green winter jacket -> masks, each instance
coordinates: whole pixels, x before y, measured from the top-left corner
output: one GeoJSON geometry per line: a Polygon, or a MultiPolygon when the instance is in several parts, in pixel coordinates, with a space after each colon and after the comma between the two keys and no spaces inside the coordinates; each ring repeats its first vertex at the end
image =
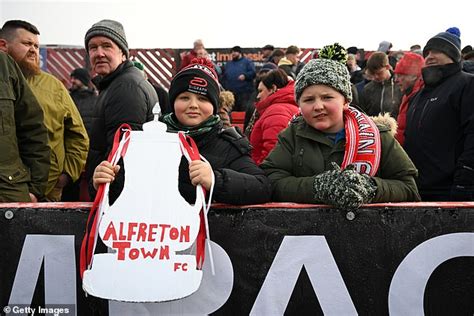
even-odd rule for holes
{"type": "MultiPolygon", "coordinates": [[[[280,133],[277,145],[261,165],[272,182],[273,192],[272,197],[274,201],[306,203],[319,203],[314,198],[313,184],[316,175],[330,169],[330,163],[335,162],[341,166],[344,157],[345,139],[334,144],[321,132],[307,125],[301,116],[293,121],[287,129],[280,133]]],[[[371,202],[388,202],[419,201],[420,199],[414,178],[417,174],[416,168],[398,142],[394,138],[387,121],[384,125],[377,124],[380,132],[382,148],[380,165],[377,174],[373,178],[377,186],[376,196],[371,202]]],[[[387,116],[382,118],[386,121],[391,118],[387,116]]]]}
{"type": "Polygon", "coordinates": [[[57,79],[53,76],[42,71],[40,74],[27,79],[29,85],[38,100],[44,112],[44,123],[48,131],[48,141],[51,151],[50,167],[47,186],[45,195],[51,200],[57,201],[61,196],[49,196],[49,193],[54,189],[59,177],[63,173],[68,174],[72,181],[76,181],[79,177],[84,168],[89,148],[89,139],[81,117],[77,108],[64,85],[57,79]]]}
{"type": "Polygon", "coordinates": [[[43,113],[39,104],[29,87],[19,68],[12,58],[0,51],[0,202],[31,202],[29,192],[33,194],[38,198],[42,198],[45,191],[49,167],[50,152],[47,142],[47,131],[43,123],[43,113]]]}

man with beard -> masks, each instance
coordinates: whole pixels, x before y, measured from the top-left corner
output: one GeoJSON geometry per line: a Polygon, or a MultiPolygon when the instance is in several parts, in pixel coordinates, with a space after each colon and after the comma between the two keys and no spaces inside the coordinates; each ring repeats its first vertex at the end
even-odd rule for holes
{"type": "MultiPolygon", "coordinates": [[[[0,202],[35,202],[42,197],[46,188],[49,166],[50,151],[47,142],[47,131],[43,123],[43,113],[41,108],[14,60],[4,52],[0,51],[0,107],[1,111],[0,122],[0,202]]],[[[0,39],[2,32],[0,28],[0,39]]]]}
{"type": "Polygon", "coordinates": [[[51,150],[50,167],[44,201],[61,201],[62,190],[65,185],[78,179],[84,167],[89,147],[89,139],[80,115],[67,90],[61,82],[53,76],[40,70],[39,63],[39,31],[35,26],[27,22],[19,20],[9,20],[2,26],[2,35],[0,41],[0,49],[8,53],[19,65],[21,70],[44,112],[44,124],[48,131],[48,144],[51,150]]]}
{"type": "MultiPolygon", "coordinates": [[[[88,157],[86,177],[90,179],[97,165],[106,158],[112,147],[115,132],[123,123],[127,123],[135,130],[141,130],[144,123],[153,119],[152,109],[159,100],[153,87],[144,77],[140,70],[134,66],[133,62],[128,60],[129,54],[128,45],[122,24],[112,20],[103,20],[96,23],[85,33],[85,47],[88,53],[92,70],[99,75],[92,80],[99,91],[99,96],[95,108],[95,117],[92,125],[91,140],[91,149],[88,157]]],[[[110,192],[116,195],[117,197],[119,192],[110,192]]],[[[119,173],[123,177],[123,172],[119,173]]]]}
{"type": "Polygon", "coordinates": [[[451,28],[434,36],[429,40],[424,48],[425,66],[422,70],[422,75],[425,85],[413,98],[410,103],[407,115],[407,124],[405,132],[405,146],[406,151],[415,164],[419,171],[419,177],[417,183],[422,199],[428,201],[472,201],[474,196],[474,76],[461,71],[461,42],[458,28],[451,28]]]}

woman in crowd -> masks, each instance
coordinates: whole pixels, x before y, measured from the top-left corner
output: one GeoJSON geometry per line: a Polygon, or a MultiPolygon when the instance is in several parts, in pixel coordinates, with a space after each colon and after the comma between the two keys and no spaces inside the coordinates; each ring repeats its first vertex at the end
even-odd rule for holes
{"type": "Polygon", "coordinates": [[[269,72],[262,78],[258,85],[258,91],[255,118],[249,127],[250,131],[250,142],[253,148],[252,153],[252,157],[257,164],[261,163],[276,144],[278,134],[287,127],[291,118],[297,114],[299,110],[294,97],[294,81],[289,81],[288,77],[284,71],[280,69],[276,69],[269,72]]]}
{"type": "Polygon", "coordinates": [[[387,121],[391,118],[383,117],[385,121],[383,125],[375,124],[373,120],[361,112],[349,106],[352,98],[350,76],[345,63],[347,56],[346,50],[337,43],[326,47],[321,50],[319,59],[311,60],[298,75],[295,85],[295,95],[302,114],[293,120],[288,128],[280,134],[277,145],[262,164],[273,185],[273,200],[306,203],[324,203],[347,209],[354,209],[365,203],[380,202],[420,201],[414,178],[418,173],[410,159],[393,136],[387,121]]]}
{"type": "MultiPolygon", "coordinates": [[[[193,161],[189,163],[183,156],[179,169],[179,189],[183,197],[190,203],[194,203],[196,196],[195,186],[201,184],[206,190],[210,190],[212,183],[212,172],[215,176],[213,201],[231,204],[253,204],[264,203],[270,200],[271,189],[269,181],[262,170],[253,161],[250,156],[250,146],[247,139],[241,135],[233,128],[223,129],[221,120],[217,114],[219,106],[219,86],[217,76],[210,62],[204,59],[195,59],[192,64],[178,72],[171,82],[169,93],[170,102],[173,106],[173,112],[162,117],[162,121],[167,125],[169,132],[183,131],[194,139],[201,155],[209,161],[193,161]]],[[[119,171],[119,167],[112,167],[109,162],[103,161],[95,170],[93,178],[93,184],[96,189],[100,184],[110,182],[114,179],[119,171]]]]}

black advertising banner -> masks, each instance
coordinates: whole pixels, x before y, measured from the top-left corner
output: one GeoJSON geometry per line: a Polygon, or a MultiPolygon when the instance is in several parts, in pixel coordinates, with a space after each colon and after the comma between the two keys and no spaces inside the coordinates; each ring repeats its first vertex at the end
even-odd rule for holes
{"type": "MultiPolygon", "coordinates": [[[[209,56],[209,59],[216,65],[220,67],[224,67],[227,62],[232,60],[232,56],[230,49],[214,48],[208,48],[206,50],[209,56]]],[[[243,56],[253,61],[255,66],[257,70],[261,68],[265,62],[265,59],[260,48],[242,48],[242,52],[243,56]]],[[[175,59],[178,65],[181,59],[177,56],[181,56],[181,54],[186,54],[189,50],[176,50],[175,59]]],[[[177,66],[178,70],[181,67],[177,66]]],[[[304,61],[307,58],[303,58],[304,61]]]]}
{"type": "Polygon", "coordinates": [[[187,298],[173,302],[143,304],[108,301],[84,295],[78,271],[80,247],[88,214],[87,204],[59,204],[40,205],[2,204],[0,210],[1,257],[0,262],[0,309],[3,315],[29,315],[154,315],[158,314],[275,315],[471,315],[474,311],[474,203],[454,204],[400,204],[376,206],[351,212],[313,206],[278,204],[239,208],[220,206],[212,209],[209,215],[212,255],[216,273],[210,273],[208,250],[203,272],[203,280],[198,291],[187,298]]]}

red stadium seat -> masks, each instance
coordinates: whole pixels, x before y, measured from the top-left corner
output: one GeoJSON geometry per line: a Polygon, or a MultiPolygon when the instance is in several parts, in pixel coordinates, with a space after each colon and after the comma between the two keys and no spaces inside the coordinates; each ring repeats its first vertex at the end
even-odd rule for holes
{"type": "Polygon", "coordinates": [[[231,112],[231,120],[232,126],[236,126],[240,128],[243,132],[244,128],[245,114],[245,111],[235,111],[231,112]]]}

